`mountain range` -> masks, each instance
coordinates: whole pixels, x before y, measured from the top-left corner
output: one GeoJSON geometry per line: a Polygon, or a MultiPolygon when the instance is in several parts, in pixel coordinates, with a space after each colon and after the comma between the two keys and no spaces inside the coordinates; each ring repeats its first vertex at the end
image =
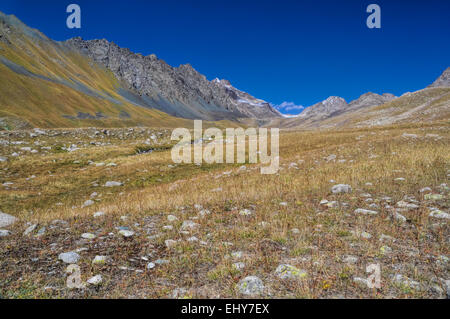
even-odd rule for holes
{"type": "Polygon", "coordinates": [[[450,67],[427,88],[397,97],[387,93],[381,95],[369,92],[348,103],[342,97],[332,96],[303,110],[298,116],[285,117],[272,104],[233,87],[229,81],[216,79],[210,81],[188,64],[172,67],[154,55],[143,56],[106,40],[84,40],[78,37],[61,42],[51,40],[39,31],[28,27],[13,15],[0,13],[0,128],[13,129],[37,127],[135,126],[140,125],[166,127],[189,125],[192,119],[202,119],[208,121],[225,121],[226,125],[243,125],[275,126],[285,128],[322,128],[348,126],[380,125],[406,121],[430,121],[448,119],[450,112],[450,67]]]}

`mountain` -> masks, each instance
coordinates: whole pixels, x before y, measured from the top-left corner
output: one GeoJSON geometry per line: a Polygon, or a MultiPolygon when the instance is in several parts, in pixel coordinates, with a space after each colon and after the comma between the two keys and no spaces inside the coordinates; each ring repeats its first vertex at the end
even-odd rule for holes
{"type": "Polygon", "coordinates": [[[142,106],[153,107],[174,116],[195,119],[207,119],[211,120],[228,119],[236,119],[242,117],[265,118],[281,116],[269,103],[255,98],[250,95],[235,88],[227,80],[218,80],[208,81],[205,76],[199,73],[189,64],[173,67],[158,58],[154,54],[147,56],[136,54],[127,49],[121,48],[112,42],[105,40],[94,40],[86,41],[79,38],[74,38],[65,42],[69,47],[77,49],[81,53],[86,55],[112,72],[119,79],[126,83],[128,89],[139,94],[132,97],[129,92],[117,91],[124,96],[142,106]]]}
{"type": "Polygon", "coordinates": [[[436,79],[429,87],[450,87],[450,67],[443,72],[441,76],[436,79]]]}
{"type": "Polygon", "coordinates": [[[349,103],[346,102],[342,97],[332,96],[325,100],[307,108],[297,116],[290,119],[286,120],[282,126],[287,127],[319,127],[325,120],[336,117],[336,116],[356,111],[360,109],[383,104],[395,98],[395,96],[391,94],[386,94],[380,95],[370,92],[360,96],[359,98],[349,103]]]}
{"type": "Polygon", "coordinates": [[[251,117],[255,118],[280,117],[279,112],[272,108],[269,103],[255,98],[233,87],[226,81],[213,80],[209,81],[189,65],[183,65],[177,68],[172,67],[152,55],[146,57],[131,52],[105,40],[97,40],[87,41],[77,38],[62,42],[53,41],[40,32],[25,25],[13,15],[7,15],[0,13],[0,128],[58,127],[113,126],[133,126],[140,125],[164,127],[190,126],[191,121],[186,119],[223,120],[238,120],[251,117]]]}

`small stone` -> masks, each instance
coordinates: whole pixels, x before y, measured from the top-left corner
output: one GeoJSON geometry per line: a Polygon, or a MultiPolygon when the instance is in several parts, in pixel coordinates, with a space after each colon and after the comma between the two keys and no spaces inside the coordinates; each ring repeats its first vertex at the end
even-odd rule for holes
{"type": "Polygon", "coordinates": [[[344,255],[342,260],[344,263],[351,264],[356,264],[358,261],[358,257],[350,255],[346,255],[345,257],[344,255]]]}
{"type": "Polygon", "coordinates": [[[306,277],[307,275],[306,271],[302,270],[299,269],[293,266],[286,264],[280,264],[275,271],[275,274],[281,279],[301,279],[306,277]]]}
{"type": "Polygon", "coordinates": [[[156,263],[150,262],[147,264],[147,269],[151,269],[155,268],[156,265],[154,264],[156,263]]]}
{"type": "Polygon", "coordinates": [[[135,233],[133,231],[127,230],[121,230],[120,229],[119,234],[126,238],[132,237],[135,233]]]}
{"type": "Polygon", "coordinates": [[[104,186],[105,187],[118,187],[123,185],[123,183],[115,181],[107,181],[104,186]]]}
{"type": "Polygon", "coordinates": [[[33,232],[37,227],[37,224],[34,224],[30,226],[24,231],[23,236],[26,236],[33,232]]]}
{"type": "Polygon", "coordinates": [[[237,263],[233,263],[232,266],[235,269],[239,271],[243,270],[245,267],[245,263],[241,262],[235,262],[237,263]]]}
{"type": "Polygon", "coordinates": [[[415,289],[415,290],[419,290],[420,289],[420,285],[419,282],[412,280],[407,277],[400,274],[398,274],[394,276],[393,281],[398,285],[399,285],[415,289]]]}
{"type": "Polygon", "coordinates": [[[87,280],[87,283],[92,285],[97,286],[101,284],[103,280],[102,276],[101,275],[97,275],[87,280]]]}
{"type": "Polygon", "coordinates": [[[444,212],[440,210],[436,209],[437,210],[433,210],[429,215],[429,217],[432,217],[442,219],[450,219],[450,214],[444,212]]]}
{"type": "Polygon", "coordinates": [[[262,295],[264,291],[265,288],[263,283],[261,279],[255,276],[248,276],[243,279],[238,283],[237,287],[239,292],[244,295],[254,296],[257,295],[262,295]]]}
{"type": "Polygon", "coordinates": [[[104,216],[105,214],[104,212],[100,211],[96,212],[93,214],[93,216],[94,218],[98,218],[104,216]]]}
{"type": "Polygon", "coordinates": [[[96,236],[94,234],[90,233],[84,233],[80,236],[84,239],[88,239],[91,240],[96,238],[96,236]]]}
{"type": "Polygon", "coordinates": [[[71,264],[75,264],[79,261],[80,257],[80,255],[75,252],[66,252],[68,253],[63,253],[59,254],[58,259],[63,261],[65,263],[71,264]]]}
{"type": "Polygon", "coordinates": [[[11,215],[4,213],[1,210],[0,213],[0,227],[7,227],[14,224],[18,219],[15,217],[11,215]]]}
{"type": "Polygon", "coordinates": [[[175,247],[177,245],[177,241],[169,239],[170,240],[165,240],[165,244],[168,249],[175,247]]]}
{"type": "Polygon", "coordinates": [[[6,237],[10,235],[11,233],[10,231],[2,229],[0,229],[0,237],[6,237]]]}
{"type": "Polygon", "coordinates": [[[200,225],[192,221],[188,220],[187,220],[183,222],[181,228],[185,230],[187,229],[192,230],[198,227],[200,225]]]}
{"type": "Polygon", "coordinates": [[[350,185],[344,184],[337,184],[339,185],[334,185],[331,189],[331,191],[333,194],[348,193],[352,192],[352,187],[350,185]]]}
{"type": "Polygon", "coordinates": [[[370,215],[377,215],[378,213],[377,211],[369,210],[359,208],[354,211],[355,214],[370,215]]]}
{"type": "Polygon", "coordinates": [[[82,206],[83,207],[87,207],[92,205],[96,203],[92,200],[86,200],[82,206]]]}
{"type": "Polygon", "coordinates": [[[380,252],[383,254],[388,254],[392,252],[392,248],[391,248],[388,246],[383,246],[380,248],[380,252]]]}
{"type": "Polygon", "coordinates": [[[178,218],[176,216],[172,215],[168,215],[167,218],[169,222],[173,222],[178,220],[178,218]]]}
{"type": "Polygon", "coordinates": [[[98,255],[92,260],[92,264],[100,265],[105,264],[108,262],[109,258],[110,257],[98,255]]]}
{"type": "Polygon", "coordinates": [[[249,216],[253,213],[251,211],[247,209],[242,209],[244,210],[240,210],[239,215],[244,216],[249,216]]]}
{"type": "Polygon", "coordinates": [[[445,197],[443,195],[439,194],[426,194],[424,197],[425,200],[432,200],[434,201],[441,200],[445,197]]]}
{"type": "Polygon", "coordinates": [[[354,277],[353,279],[353,283],[354,282],[360,286],[365,288],[368,287],[368,280],[364,278],[356,277],[354,277]]]}

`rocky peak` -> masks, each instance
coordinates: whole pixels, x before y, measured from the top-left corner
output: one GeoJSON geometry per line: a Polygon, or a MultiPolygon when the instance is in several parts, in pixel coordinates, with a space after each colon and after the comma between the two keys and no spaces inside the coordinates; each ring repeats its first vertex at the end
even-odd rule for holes
{"type": "Polygon", "coordinates": [[[154,55],[142,56],[106,40],[92,40],[86,41],[79,38],[74,38],[64,42],[70,47],[76,49],[112,71],[118,78],[128,85],[128,89],[133,90],[141,96],[145,96],[153,99],[152,106],[170,114],[187,118],[216,119],[246,117],[266,118],[282,116],[271,107],[269,103],[255,98],[235,88],[227,80],[218,80],[208,81],[205,76],[198,72],[188,63],[175,68],[167,64],[154,55]]]}
{"type": "Polygon", "coordinates": [[[428,87],[450,87],[450,67],[449,67],[428,87]]]}

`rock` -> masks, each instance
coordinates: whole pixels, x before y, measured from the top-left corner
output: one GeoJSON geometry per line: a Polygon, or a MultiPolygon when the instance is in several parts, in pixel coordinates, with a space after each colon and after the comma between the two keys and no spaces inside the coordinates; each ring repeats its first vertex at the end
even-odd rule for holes
{"type": "Polygon", "coordinates": [[[358,238],[361,238],[368,239],[372,238],[372,235],[371,234],[364,231],[360,232],[361,231],[351,231],[352,235],[358,238]]]}
{"type": "Polygon", "coordinates": [[[41,227],[43,228],[40,228],[36,235],[36,237],[40,237],[44,235],[46,231],[46,227],[41,227]]]}
{"type": "Polygon", "coordinates": [[[82,206],[83,207],[87,207],[92,205],[96,203],[92,200],[86,200],[82,206]]]}
{"type": "Polygon", "coordinates": [[[210,215],[211,213],[209,210],[205,209],[204,209],[200,211],[199,214],[202,218],[203,217],[207,215],[210,215]]]}
{"type": "Polygon", "coordinates": [[[355,214],[370,215],[377,215],[378,213],[377,211],[369,210],[359,208],[354,211],[355,214]]]}
{"type": "Polygon", "coordinates": [[[347,264],[356,264],[358,261],[358,257],[350,255],[345,255],[347,256],[343,256],[342,261],[347,264]]]}
{"type": "Polygon", "coordinates": [[[249,216],[253,213],[251,211],[247,209],[242,209],[244,210],[240,210],[239,215],[244,216],[249,216]]]}
{"type": "Polygon", "coordinates": [[[199,240],[197,237],[193,236],[186,239],[188,240],[186,241],[191,242],[198,242],[199,240]]]}
{"type": "Polygon", "coordinates": [[[368,280],[364,278],[356,277],[354,277],[353,279],[353,283],[354,282],[361,287],[366,288],[368,287],[368,280]]]}
{"type": "Polygon", "coordinates": [[[6,237],[10,235],[11,233],[10,231],[2,229],[0,229],[0,237],[6,237]]]}
{"type": "Polygon", "coordinates": [[[382,246],[380,249],[380,252],[383,254],[388,254],[392,252],[392,248],[391,248],[388,246],[384,246],[386,245],[382,246]]]}
{"type": "Polygon", "coordinates": [[[98,255],[92,260],[92,264],[98,265],[102,265],[107,263],[109,261],[109,257],[107,256],[98,255]]]}
{"type": "Polygon", "coordinates": [[[235,262],[237,263],[233,263],[232,266],[235,269],[239,271],[243,270],[245,267],[245,263],[241,262],[235,262]]]}
{"type": "Polygon", "coordinates": [[[239,282],[237,286],[238,290],[241,294],[251,296],[262,295],[264,291],[265,288],[262,280],[259,278],[255,276],[247,276],[239,282]]]}
{"type": "Polygon", "coordinates": [[[23,236],[26,236],[33,232],[37,227],[37,224],[32,224],[34,225],[31,225],[24,231],[23,236]]]}
{"type": "Polygon", "coordinates": [[[6,162],[8,159],[6,157],[2,156],[0,156],[0,162],[6,162]]]}
{"type": "Polygon", "coordinates": [[[396,203],[397,207],[401,208],[405,208],[409,210],[414,210],[419,208],[419,206],[415,204],[409,203],[404,201],[400,201],[396,203]]]}
{"type": "Polygon", "coordinates": [[[379,241],[382,242],[392,241],[393,243],[395,240],[396,239],[388,235],[382,234],[380,237],[379,241]]]}
{"type": "Polygon", "coordinates": [[[188,229],[191,230],[195,229],[200,225],[194,222],[189,220],[187,220],[183,222],[181,228],[184,230],[188,229]]]}
{"type": "Polygon", "coordinates": [[[339,185],[334,185],[331,189],[331,191],[333,194],[348,193],[352,192],[352,187],[350,185],[344,184],[337,184],[339,185]]]}
{"type": "Polygon", "coordinates": [[[178,218],[176,216],[172,215],[168,215],[167,218],[169,222],[173,222],[178,220],[178,218]]]}
{"type": "Polygon", "coordinates": [[[294,234],[300,234],[300,230],[298,228],[294,228],[290,230],[292,231],[291,232],[294,234]]]}
{"type": "Polygon", "coordinates": [[[75,264],[79,261],[80,257],[80,255],[75,252],[72,251],[72,252],[63,253],[59,254],[58,259],[63,261],[65,263],[71,264],[75,264]]]}
{"type": "Polygon", "coordinates": [[[147,269],[151,269],[155,268],[155,263],[151,262],[147,264],[147,269]]]}
{"type": "Polygon", "coordinates": [[[393,218],[398,221],[402,223],[406,222],[407,220],[407,218],[399,213],[395,212],[393,214],[393,218]]]}
{"type": "Polygon", "coordinates": [[[88,239],[91,240],[96,238],[96,235],[95,235],[91,233],[84,233],[80,236],[84,239],[88,239]]]}
{"type": "Polygon", "coordinates": [[[1,210],[0,212],[0,228],[3,227],[7,227],[13,225],[18,219],[15,217],[11,215],[4,213],[1,210]]]}
{"type": "Polygon", "coordinates": [[[442,219],[450,219],[450,214],[449,214],[437,209],[434,209],[429,215],[429,217],[432,217],[442,219]]]}
{"type": "Polygon", "coordinates": [[[281,264],[276,268],[275,273],[280,279],[301,279],[306,277],[307,275],[306,271],[302,270],[299,269],[293,266],[286,264],[281,264]]]}
{"type": "Polygon", "coordinates": [[[104,212],[100,211],[96,212],[93,214],[93,216],[94,218],[98,218],[104,216],[105,214],[104,212]]]}
{"type": "Polygon", "coordinates": [[[133,231],[127,230],[121,230],[120,229],[119,234],[126,238],[128,238],[132,237],[135,233],[133,231]]]}
{"type": "Polygon", "coordinates": [[[441,200],[445,197],[443,195],[439,194],[426,194],[424,197],[425,200],[432,200],[434,201],[441,200]]]}
{"type": "Polygon", "coordinates": [[[188,290],[184,288],[177,288],[175,289],[174,289],[171,295],[171,298],[176,299],[184,299],[189,298],[188,290]]]}
{"type": "Polygon", "coordinates": [[[154,261],[155,264],[160,265],[168,264],[169,262],[168,260],[164,259],[156,259],[158,260],[154,261]]]}
{"type": "Polygon", "coordinates": [[[87,283],[91,285],[97,286],[101,284],[103,281],[103,279],[101,275],[97,275],[87,280],[87,283]]]}
{"type": "Polygon", "coordinates": [[[393,282],[399,285],[406,287],[408,287],[413,289],[418,290],[420,289],[420,285],[419,282],[412,280],[407,277],[400,274],[398,274],[393,277],[393,282]]]}
{"type": "Polygon", "coordinates": [[[168,249],[170,249],[176,246],[177,245],[177,241],[169,239],[167,240],[165,240],[165,244],[168,249]]]}
{"type": "Polygon", "coordinates": [[[123,184],[123,183],[115,181],[107,181],[104,186],[105,187],[115,187],[122,186],[123,184]]]}
{"type": "Polygon", "coordinates": [[[432,189],[429,187],[425,187],[421,189],[420,188],[420,193],[428,193],[432,192],[432,189]]]}

